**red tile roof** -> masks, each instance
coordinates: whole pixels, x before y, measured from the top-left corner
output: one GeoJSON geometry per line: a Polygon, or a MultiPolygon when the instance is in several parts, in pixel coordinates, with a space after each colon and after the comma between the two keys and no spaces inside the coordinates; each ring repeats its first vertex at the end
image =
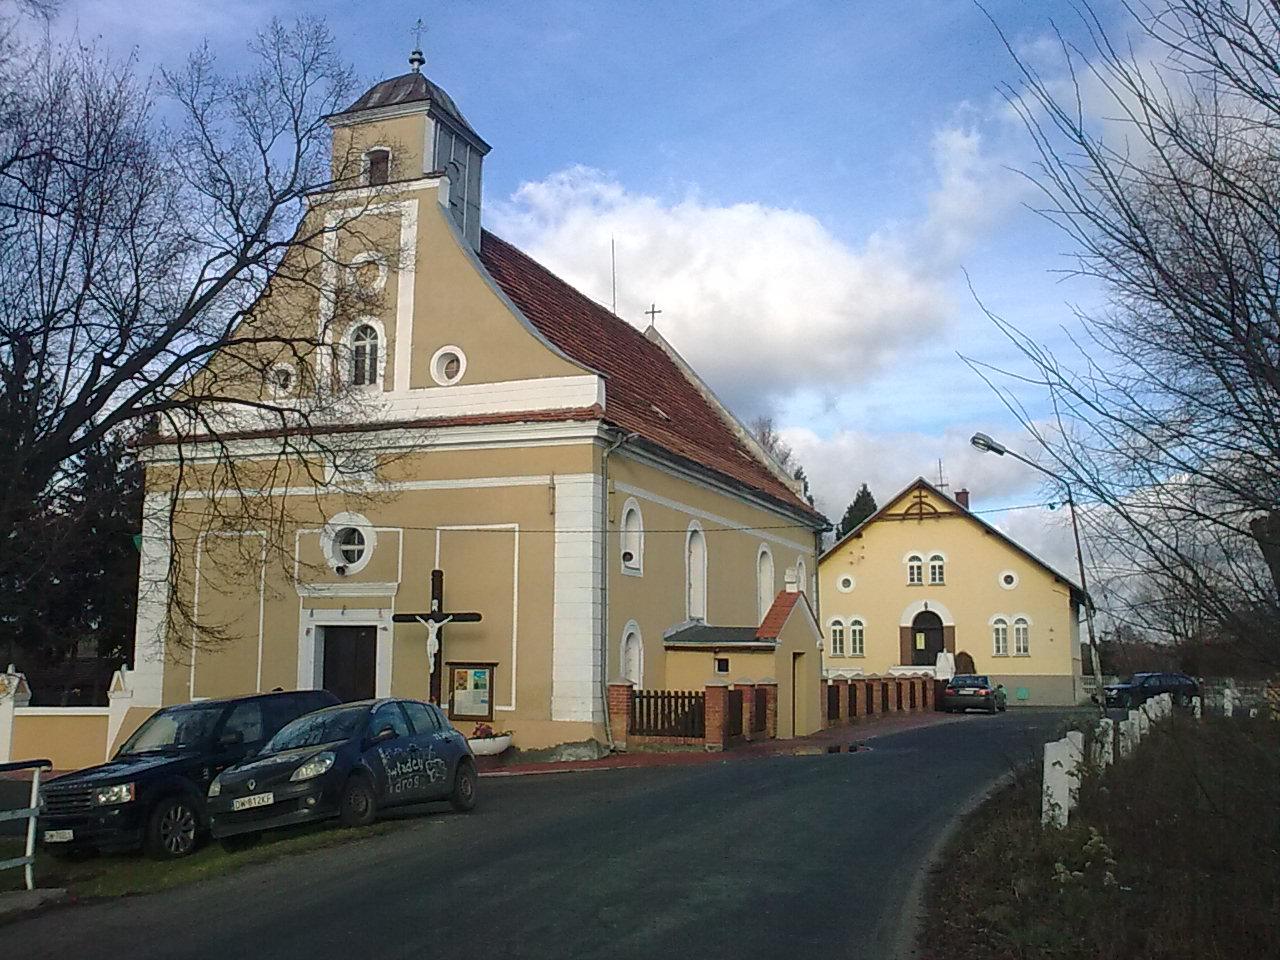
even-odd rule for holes
{"type": "Polygon", "coordinates": [[[778,638],[792,611],[803,594],[798,591],[783,591],[778,594],[756,633],[757,640],[773,640],[778,638]]]}
{"type": "Polygon", "coordinates": [[[775,475],[739,438],[726,420],[660,345],[544,268],[515,247],[486,231],[482,236],[480,258],[489,273],[530,322],[555,346],[574,360],[606,376],[605,420],[686,460],[712,470],[742,486],[825,524],[825,519],[775,475]]]}

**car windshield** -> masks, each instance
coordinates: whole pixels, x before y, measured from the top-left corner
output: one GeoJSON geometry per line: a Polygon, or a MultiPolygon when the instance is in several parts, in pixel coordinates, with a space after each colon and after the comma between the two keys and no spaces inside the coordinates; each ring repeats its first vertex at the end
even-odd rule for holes
{"type": "Polygon", "coordinates": [[[327,709],[306,715],[291,722],[281,729],[263,749],[263,754],[308,746],[315,746],[349,739],[359,730],[368,713],[369,707],[365,705],[327,709]]]}
{"type": "Polygon", "coordinates": [[[224,704],[175,707],[160,711],[148,718],[120,748],[119,753],[125,755],[167,751],[200,746],[209,740],[217,723],[225,708],[224,704]]]}
{"type": "Polygon", "coordinates": [[[989,685],[987,676],[971,675],[958,675],[951,680],[949,685],[955,687],[984,686],[989,685]]]}
{"type": "Polygon", "coordinates": [[[1136,673],[1138,674],[1133,674],[1121,680],[1121,685],[1132,685],[1139,684],[1145,679],[1153,675],[1152,674],[1146,673],[1136,673]]]}

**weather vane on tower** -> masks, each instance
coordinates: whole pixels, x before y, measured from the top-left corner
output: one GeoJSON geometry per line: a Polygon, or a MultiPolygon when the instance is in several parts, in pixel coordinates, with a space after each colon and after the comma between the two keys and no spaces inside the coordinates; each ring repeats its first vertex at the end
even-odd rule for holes
{"type": "Polygon", "coordinates": [[[424,27],[423,20],[419,17],[416,22],[414,29],[414,48],[411,53],[409,59],[409,63],[413,72],[419,72],[420,68],[425,64],[425,59],[421,47],[421,37],[424,27]]]}

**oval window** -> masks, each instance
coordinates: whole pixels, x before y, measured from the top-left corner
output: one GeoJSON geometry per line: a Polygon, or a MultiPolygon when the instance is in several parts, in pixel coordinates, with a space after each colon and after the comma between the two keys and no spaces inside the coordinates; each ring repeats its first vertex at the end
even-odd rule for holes
{"type": "Polygon", "coordinates": [[[366,549],[366,542],[363,532],[354,527],[346,527],[339,531],[335,537],[334,541],[338,562],[342,564],[356,564],[363,556],[366,549]]]}

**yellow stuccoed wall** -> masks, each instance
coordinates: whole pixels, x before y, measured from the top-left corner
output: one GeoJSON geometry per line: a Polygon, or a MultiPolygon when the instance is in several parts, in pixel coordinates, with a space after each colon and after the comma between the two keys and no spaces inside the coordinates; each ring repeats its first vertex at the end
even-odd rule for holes
{"type": "MultiPolygon", "coordinates": [[[[644,652],[644,687],[675,686],[665,666],[664,633],[686,621],[685,560],[687,530],[693,521],[701,525],[707,543],[707,623],[720,626],[758,626],[757,560],[760,547],[767,547],[773,556],[774,576],[771,597],[784,589],[786,572],[802,559],[811,585],[817,566],[813,531],[777,512],[726,497],[722,493],[626,456],[625,449],[611,456],[608,467],[611,485],[609,535],[607,554],[609,602],[608,626],[610,679],[617,677],[625,628],[632,620],[640,629],[644,652]],[[633,499],[640,506],[644,530],[642,575],[633,575],[622,570],[620,528],[626,503],[633,499]]],[[[758,679],[762,676],[733,672],[728,679],[758,679]]]]}
{"type": "MultiPolygon", "coordinates": [[[[912,621],[908,609],[923,601],[942,616],[944,624],[955,626],[955,650],[969,652],[977,670],[1007,684],[1013,705],[1019,688],[1028,691],[1027,703],[1068,703],[1077,700],[1075,679],[1080,673],[1079,629],[1066,583],[990,532],[954,504],[926,490],[926,501],[939,511],[922,519],[879,519],[824,557],[820,569],[821,623],[829,638],[830,620],[860,618],[865,624],[865,657],[832,657],[828,640],[824,666],[829,670],[861,670],[868,674],[882,673],[901,662],[899,625],[912,621]],[[1009,621],[1009,656],[994,656],[990,620],[999,613],[1009,621]],[[1024,615],[1030,622],[1030,655],[1014,656],[1013,619],[1024,615]],[[924,585],[908,585],[905,557],[916,552],[926,561],[924,585]],[[927,560],[935,552],[946,557],[945,585],[929,585],[927,560]],[[1003,589],[999,577],[1011,570],[1019,580],[1014,590],[1003,589]],[[850,593],[841,592],[836,585],[845,574],[852,575],[856,584],[850,593]]],[[[914,487],[887,507],[886,515],[896,514],[915,500],[914,487]]]]}
{"type": "Polygon", "coordinates": [[[11,756],[17,759],[47,758],[51,760],[55,771],[74,770],[104,762],[107,746],[108,717],[106,711],[87,715],[66,711],[67,715],[53,715],[46,711],[28,713],[21,708],[15,715],[12,735],[11,756]]]}

